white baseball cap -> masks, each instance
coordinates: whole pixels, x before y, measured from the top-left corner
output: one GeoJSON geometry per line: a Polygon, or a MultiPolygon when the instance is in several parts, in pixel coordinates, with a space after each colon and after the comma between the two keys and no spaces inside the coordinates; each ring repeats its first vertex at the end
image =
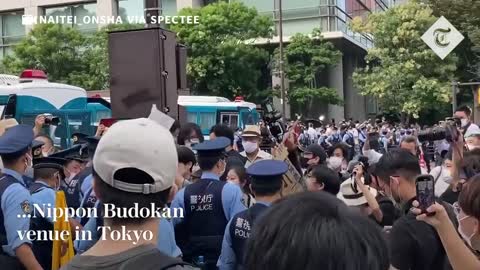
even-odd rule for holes
{"type": "Polygon", "coordinates": [[[167,129],[153,121],[146,118],[139,118],[139,119],[120,121],[111,126],[108,131],[100,140],[97,147],[93,161],[93,166],[95,171],[104,182],[117,189],[128,192],[148,194],[160,192],[169,188],[173,185],[177,170],[178,160],[176,148],[173,137],[167,129]],[[142,171],[152,177],[155,183],[129,183],[115,179],[115,174],[119,169],[134,168],[142,171]]]}

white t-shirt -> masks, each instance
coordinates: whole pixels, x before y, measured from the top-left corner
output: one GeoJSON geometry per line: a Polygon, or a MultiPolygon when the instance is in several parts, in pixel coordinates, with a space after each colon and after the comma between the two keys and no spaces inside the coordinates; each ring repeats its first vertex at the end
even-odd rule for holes
{"type": "Polygon", "coordinates": [[[436,181],[435,184],[435,197],[439,197],[449,188],[450,184],[448,181],[452,179],[449,176],[448,171],[446,168],[442,168],[442,166],[437,166],[431,170],[430,175],[432,175],[436,181]]]}

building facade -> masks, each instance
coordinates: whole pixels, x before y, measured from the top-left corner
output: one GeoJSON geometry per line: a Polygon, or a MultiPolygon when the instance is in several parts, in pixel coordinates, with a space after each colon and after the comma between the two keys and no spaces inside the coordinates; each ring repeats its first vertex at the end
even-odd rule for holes
{"type": "MultiPolygon", "coordinates": [[[[337,65],[324,74],[320,78],[326,86],[335,88],[344,101],[344,106],[316,106],[310,117],[323,115],[328,119],[334,118],[338,120],[352,118],[360,120],[377,113],[376,102],[369,98],[361,96],[353,86],[352,75],[355,68],[363,65],[363,60],[367,49],[374,45],[370,37],[351,32],[348,28],[348,24],[354,16],[365,16],[372,12],[385,10],[396,4],[396,0],[282,0],[284,42],[288,43],[288,39],[296,33],[309,33],[315,28],[321,28],[325,38],[333,42],[343,54],[342,58],[337,65]]],[[[77,19],[77,23],[69,23],[85,33],[103,26],[95,22],[79,23],[84,22],[83,17],[107,16],[142,16],[144,12],[144,0],[8,0],[0,0],[0,59],[12,52],[12,46],[21,40],[27,34],[31,26],[22,25],[22,15],[41,16],[50,16],[74,15],[77,19]]],[[[183,8],[188,7],[200,7],[216,0],[159,0],[164,15],[173,15],[183,8]]],[[[229,0],[242,2],[248,6],[254,7],[262,14],[272,17],[278,30],[278,0],[229,0]]],[[[276,35],[272,40],[258,41],[261,43],[278,44],[279,39],[276,35]]],[[[280,83],[278,77],[274,74],[272,80],[272,87],[280,83]]],[[[277,100],[276,108],[282,108],[277,100]]]]}

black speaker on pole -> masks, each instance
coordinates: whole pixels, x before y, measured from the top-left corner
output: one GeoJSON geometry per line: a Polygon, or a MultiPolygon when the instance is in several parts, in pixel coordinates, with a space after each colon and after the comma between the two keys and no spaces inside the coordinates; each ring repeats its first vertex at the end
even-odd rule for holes
{"type": "Polygon", "coordinates": [[[175,33],[158,27],[134,30],[109,32],[109,56],[112,117],[119,119],[146,117],[150,114],[152,104],[156,104],[158,109],[178,120],[178,108],[177,104],[178,94],[177,62],[176,55],[177,42],[175,33]]]}

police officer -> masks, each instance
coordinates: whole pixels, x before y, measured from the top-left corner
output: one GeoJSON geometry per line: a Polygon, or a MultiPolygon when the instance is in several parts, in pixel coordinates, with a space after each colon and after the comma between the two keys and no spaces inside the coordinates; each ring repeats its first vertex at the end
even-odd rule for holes
{"type": "Polygon", "coordinates": [[[63,179],[60,187],[65,193],[67,205],[69,207],[76,209],[80,206],[81,201],[80,188],[78,184],[78,180],[74,178],[81,170],[83,165],[83,161],[80,156],[81,145],[76,145],[71,148],[61,151],[49,156],[52,157],[67,159],[64,165],[64,171],[65,179],[63,179]]]}
{"type": "MultiPolygon", "coordinates": [[[[33,159],[38,158],[43,156],[42,153],[42,147],[44,144],[44,143],[38,140],[34,140],[32,144],[32,157],[33,159]]],[[[33,168],[28,168],[24,175],[22,177],[27,188],[31,187],[30,186],[34,181],[33,168]]]]}
{"type": "Polygon", "coordinates": [[[86,164],[85,169],[80,172],[77,177],[80,186],[80,190],[82,198],[92,186],[93,180],[92,171],[92,162],[100,137],[86,137],[84,140],[88,143],[84,144],[84,151],[82,151],[82,155],[87,154],[87,160],[86,164]]]}
{"type": "Polygon", "coordinates": [[[33,159],[39,158],[43,157],[42,151],[42,147],[44,144],[45,143],[35,140],[34,140],[32,144],[32,149],[33,159]]]}
{"type": "Polygon", "coordinates": [[[230,140],[224,137],[219,138],[201,143],[194,146],[193,149],[197,151],[198,159],[198,163],[203,173],[200,180],[180,190],[176,195],[171,205],[172,209],[181,208],[184,210],[184,219],[172,219],[174,226],[178,244],[183,252],[183,260],[194,263],[205,259],[206,269],[216,269],[216,263],[220,254],[223,237],[227,223],[234,215],[247,208],[241,203],[242,193],[239,187],[233,184],[219,181],[220,176],[223,175],[226,165],[226,159],[225,148],[230,145],[230,140]],[[181,239],[180,235],[186,237],[181,239]]]}
{"type": "Polygon", "coordinates": [[[217,264],[220,270],[227,270],[244,269],[243,265],[243,261],[245,254],[245,245],[250,235],[252,227],[255,221],[272,203],[281,198],[282,180],[282,176],[288,171],[288,167],[285,162],[276,160],[263,160],[253,164],[247,169],[247,173],[251,176],[251,188],[257,203],[250,208],[235,215],[227,225],[222,245],[221,255],[217,264]]]}
{"type": "Polygon", "coordinates": [[[21,239],[20,235],[29,231],[30,227],[30,215],[32,210],[31,201],[31,197],[26,187],[22,176],[28,168],[32,166],[32,143],[34,136],[32,127],[27,125],[18,125],[8,129],[0,138],[0,155],[4,165],[3,174],[0,179],[0,266],[1,269],[42,269],[34,255],[30,246],[31,242],[25,237],[21,239]]]}
{"type": "MultiPolygon", "coordinates": [[[[55,206],[56,191],[59,189],[63,176],[63,167],[66,162],[65,159],[50,157],[38,158],[33,160],[34,175],[35,181],[29,188],[29,190],[32,196],[32,203],[38,207],[41,208],[43,213],[48,213],[47,211],[52,211],[55,206]]],[[[32,249],[41,266],[45,269],[51,269],[52,255],[52,241],[38,240],[33,241],[32,249]]],[[[31,230],[38,231],[53,231],[54,227],[52,217],[47,215],[43,218],[40,212],[35,212],[31,220],[31,230]]]]}

